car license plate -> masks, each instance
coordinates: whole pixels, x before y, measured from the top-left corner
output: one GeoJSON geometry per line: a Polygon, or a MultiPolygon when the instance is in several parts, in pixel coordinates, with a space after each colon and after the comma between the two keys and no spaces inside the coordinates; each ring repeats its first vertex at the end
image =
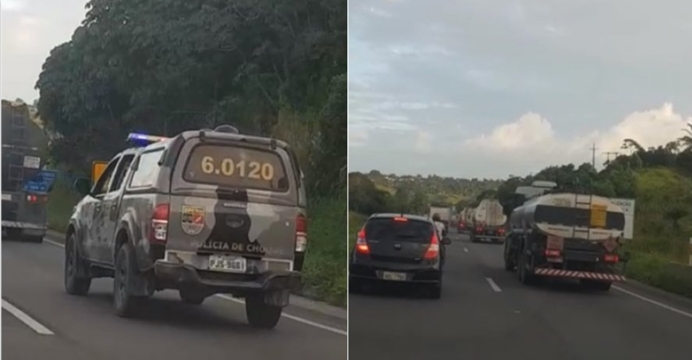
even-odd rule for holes
{"type": "Polygon", "coordinates": [[[217,255],[211,255],[209,258],[209,270],[218,271],[240,273],[245,273],[247,265],[246,259],[242,257],[225,256],[217,255]]]}
{"type": "Polygon", "coordinates": [[[405,281],[406,279],[406,273],[394,272],[383,272],[381,277],[385,280],[401,281],[405,281]]]}

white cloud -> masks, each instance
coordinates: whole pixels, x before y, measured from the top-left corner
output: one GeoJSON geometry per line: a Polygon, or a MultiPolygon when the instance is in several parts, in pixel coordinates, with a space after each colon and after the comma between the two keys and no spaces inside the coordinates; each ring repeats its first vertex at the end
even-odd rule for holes
{"type": "Polygon", "coordinates": [[[576,136],[558,137],[549,120],[542,117],[538,114],[530,112],[520,117],[517,121],[497,126],[489,133],[464,141],[463,146],[466,150],[473,149],[482,151],[487,157],[510,161],[531,162],[540,167],[556,164],[581,163],[591,160],[590,145],[595,144],[597,148],[597,163],[600,164],[605,158],[604,151],[619,151],[624,139],[633,139],[645,148],[663,145],[680,137],[687,123],[692,121],[692,117],[686,117],[674,112],[672,103],[665,103],[660,108],[631,113],[620,122],[603,132],[594,131],[576,136]]]}
{"type": "Polygon", "coordinates": [[[0,3],[0,7],[2,11],[15,12],[19,12],[25,9],[26,5],[26,2],[21,0],[2,0],[0,3]]]}

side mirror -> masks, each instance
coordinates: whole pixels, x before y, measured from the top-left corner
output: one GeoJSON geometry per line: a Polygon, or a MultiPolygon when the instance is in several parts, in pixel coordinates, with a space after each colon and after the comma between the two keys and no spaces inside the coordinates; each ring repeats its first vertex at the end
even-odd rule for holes
{"type": "Polygon", "coordinates": [[[75,179],[74,187],[80,194],[85,196],[90,194],[91,190],[91,184],[89,180],[84,178],[80,178],[76,180],[75,179]]]}
{"type": "Polygon", "coordinates": [[[443,237],[442,241],[444,245],[450,245],[452,244],[451,240],[448,236],[444,236],[446,237],[443,237]]]}

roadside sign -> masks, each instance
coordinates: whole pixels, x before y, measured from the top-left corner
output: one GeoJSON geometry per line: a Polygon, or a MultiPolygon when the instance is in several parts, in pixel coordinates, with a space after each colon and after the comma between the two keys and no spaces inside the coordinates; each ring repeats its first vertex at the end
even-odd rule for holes
{"type": "Polygon", "coordinates": [[[28,168],[36,169],[40,168],[41,157],[29,156],[24,156],[23,163],[23,167],[28,168]]]}
{"type": "Polygon", "coordinates": [[[37,175],[26,182],[23,187],[23,191],[34,193],[41,193],[43,194],[48,193],[55,180],[57,175],[56,171],[46,170],[41,170],[37,175]]]}
{"type": "Polygon", "coordinates": [[[92,164],[92,183],[96,183],[96,182],[105,170],[108,163],[104,161],[94,161],[92,164]]]}
{"type": "Polygon", "coordinates": [[[625,215],[625,225],[623,237],[625,239],[633,239],[633,230],[635,210],[635,200],[631,199],[611,198],[610,201],[616,205],[622,208],[625,215]]]}

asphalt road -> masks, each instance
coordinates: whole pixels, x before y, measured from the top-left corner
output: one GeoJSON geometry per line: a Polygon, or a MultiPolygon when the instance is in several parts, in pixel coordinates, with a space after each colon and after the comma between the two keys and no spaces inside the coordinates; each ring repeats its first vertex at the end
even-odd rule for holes
{"type": "Polygon", "coordinates": [[[576,284],[561,282],[530,287],[521,285],[514,274],[503,270],[502,245],[470,243],[464,235],[452,234],[453,244],[448,246],[442,298],[438,300],[427,299],[413,291],[397,287],[377,288],[363,295],[351,294],[349,300],[349,360],[414,359],[457,359],[480,360],[516,359],[613,360],[692,359],[692,302],[637,285],[619,284],[606,293],[584,291],[576,284]]]}
{"type": "Polygon", "coordinates": [[[49,243],[33,244],[2,240],[2,358],[9,360],[40,359],[62,360],[143,359],[189,360],[214,359],[346,359],[347,343],[345,320],[289,305],[277,327],[272,330],[258,330],[247,325],[243,304],[225,298],[210,297],[200,306],[186,305],[180,301],[176,292],[159,292],[148,302],[144,316],[133,319],[123,319],[114,315],[112,308],[112,279],[94,280],[89,297],[68,296],[63,289],[63,248],[49,243]]]}

